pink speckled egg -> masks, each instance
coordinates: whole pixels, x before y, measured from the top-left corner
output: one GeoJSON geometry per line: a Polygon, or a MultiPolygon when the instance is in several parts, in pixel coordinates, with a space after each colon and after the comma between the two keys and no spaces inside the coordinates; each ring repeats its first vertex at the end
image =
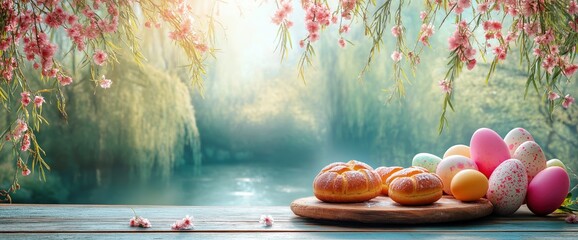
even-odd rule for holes
{"type": "Polygon", "coordinates": [[[568,193],[570,185],[569,177],[566,171],[560,167],[555,166],[553,167],[549,167],[540,172],[533,178],[528,187],[526,200],[528,208],[536,215],[546,215],[555,211],[563,202],[568,193]]]}
{"type": "Polygon", "coordinates": [[[500,164],[495,170],[490,177],[488,191],[486,195],[487,199],[494,205],[494,213],[498,215],[509,215],[514,213],[523,203],[525,199],[528,185],[526,169],[523,163],[516,159],[509,159],[500,164]]]}
{"type": "Polygon", "coordinates": [[[497,133],[490,129],[486,128],[479,128],[472,136],[470,143],[470,151],[471,159],[476,163],[478,170],[489,178],[496,167],[506,160],[511,158],[510,152],[509,152],[505,142],[497,133]]]}
{"type": "Polygon", "coordinates": [[[443,185],[443,191],[447,194],[452,195],[451,190],[451,183],[453,178],[456,174],[462,170],[467,169],[471,169],[478,170],[476,164],[470,159],[466,157],[459,155],[454,155],[443,159],[437,166],[436,170],[436,174],[441,178],[443,185]]]}
{"type": "Polygon", "coordinates": [[[528,131],[523,128],[513,128],[504,138],[504,140],[507,146],[511,156],[513,156],[517,148],[523,143],[527,141],[534,141],[534,140],[532,136],[528,131]]]}
{"type": "Polygon", "coordinates": [[[532,178],[541,171],[547,167],[547,161],[545,156],[540,146],[536,142],[532,141],[526,141],[519,146],[512,157],[519,160],[523,163],[526,168],[527,173],[528,177],[528,182],[531,182],[532,178]]]}

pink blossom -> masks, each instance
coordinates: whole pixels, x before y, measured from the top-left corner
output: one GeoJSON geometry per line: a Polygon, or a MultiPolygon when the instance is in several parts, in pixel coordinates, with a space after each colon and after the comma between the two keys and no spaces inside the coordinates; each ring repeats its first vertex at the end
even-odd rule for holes
{"type": "Polygon", "coordinates": [[[152,24],[150,21],[146,21],[144,25],[146,28],[151,28],[152,24]]]}
{"type": "Polygon", "coordinates": [[[320,28],[318,23],[314,21],[308,21],[306,24],[307,31],[311,34],[312,33],[316,33],[318,32],[320,28]]]}
{"type": "Polygon", "coordinates": [[[350,18],[351,20],[351,13],[355,7],[357,2],[356,0],[340,0],[340,1],[342,8],[342,17],[349,20],[350,18]]]}
{"type": "Polygon", "coordinates": [[[31,170],[30,169],[26,167],[26,169],[25,167],[22,171],[22,176],[28,176],[31,172],[31,170]]]}
{"type": "Polygon", "coordinates": [[[446,94],[450,94],[452,90],[452,87],[450,82],[445,79],[440,81],[439,80],[438,84],[440,87],[442,91],[442,93],[446,94]]]}
{"type": "Polygon", "coordinates": [[[429,24],[422,24],[421,29],[421,34],[419,40],[423,44],[427,46],[428,44],[429,46],[429,37],[430,37],[435,33],[434,28],[434,27],[431,23],[429,24]]]}
{"type": "Polygon", "coordinates": [[[304,48],[305,44],[305,41],[304,40],[300,40],[299,43],[300,48],[304,48]]]}
{"type": "Polygon", "coordinates": [[[45,101],[44,97],[40,96],[35,96],[34,101],[35,106],[38,107],[38,108],[42,106],[42,105],[45,101]]]}
{"type": "Polygon", "coordinates": [[[568,214],[568,215],[565,219],[566,223],[574,224],[578,223],[578,217],[574,214],[568,214]]]}
{"type": "Polygon", "coordinates": [[[571,29],[575,32],[578,32],[578,25],[577,23],[573,21],[569,21],[568,24],[571,29]]]}
{"type": "Polygon", "coordinates": [[[108,56],[105,52],[101,50],[97,50],[93,55],[93,60],[97,65],[102,66],[106,61],[108,56]]]}
{"type": "Polygon", "coordinates": [[[186,215],[186,217],[181,220],[177,220],[176,222],[171,225],[171,229],[174,230],[188,230],[193,228],[194,226],[193,220],[192,216],[186,215]]]}
{"type": "Polygon", "coordinates": [[[113,82],[109,79],[107,79],[106,80],[105,75],[102,75],[101,79],[98,81],[98,85],[99,84],[101,88],[106,89],[110,88],[112,83],[113,82]]]}
{"type": "Polygon", "coordinates": [[[63,24],[67,21],[68,16],[66,12],[59,6],[58,6],[51,12],[47,13],[45,18],[44,21],[47,25],[53,28],[57,28],[63,24]]]}
{"type": "Polygon", "coordinates": [[[4,51],[7,50],[10,45],[10,41],[7,39],[4,39],[0,40],[0,51],[4,51]]]}
{"type": "Polygon", "coordinates": [[[489,7],[488,6],[488,2],[484,2],[484,3],[479,4],[477,8],[478,12],[481,13],[485,13],[487,12],[489,7]]]}
{"type": "Polygon", "coordinates": [[[21,101],[22,105],[27,106],[31,102],[30,93],[26,91],[25,91],[20,94],[21,96],[21,101]]]}
{"type": "Polygon", "coordinates": [[[467,63],[467,68],[468,70],[472,70],[475,66],[477,62],[476,59],[470,59],[467,63]]]}
{"type": "Polygon", "coordinates": [[[341,26],[341,27],[339,31],[339,33],[348,33],[350,29],[350,26],[348,25],[345,25],[341,26]]]}
{"type": "Polygon", "coordinates": [[[394,51],[391,56],[391,58],[392,58],[394,62],[399,62],[402,58],[402,54],[398,51],[394,51]]]}
{"type": "Polygon", "coordinates": [[[73,81],[71,77],[69,76],[58,76],[58,80],[61,85],[62,86],[66,86],[72,83],[73,81]]]}
{"type": "Polygon", "coordinates": [[[338,20],[337,16],[335,15],[333,15],[331,19],[331,22],[334,24],[336,24],[338,20]]]}
{"type": "Polygon", "coordinates": [[[575,99],[568,94],[564,97],[562,104],[563,107],[565,108],[569,108],[571,104],[575,102],[575,99]]]}
{"type": "Polygon", "coordinates": [[[422,21],[424,21],[424,20],[427,16],[427,12],[423,11],[421,11],[419,16],[422,21]]]}
{"type": "Polygon", "coordinates": [[[501,31],[502,27],[502,24],[498,21],[494,21],[488,20],[490,21],[485,21],[483,24],[483,28],[485,31],[489,31],[494,32],[501,31]]]}
{"type": "Polygon", "coordinates": [[[259,222],[260,223],[264,225],[265,226],[270,227],[274,224],[274,220],[272,216],[270,215],[261,215],[259,222]]]}
{"type": "Polygon", "coordinates": [[[548,99],[552,101],[553,101],[560,98],[560,97],[556,92],[550,91],[548,95],[548,99]]]}
{"type": "Polygon", "coordinates": [[[457,0],[457,5],[458,7],[463,9],[468,8],[471,6],[471,0],[457,0]]]}
{"type": "Polygon", "coordinates": [[[499,46],[493,49],[493,51],[494,55],[496,56],[498,60],[505,60],[507,55],[507,51],[505,47],[503,46],[499,46]]]}
{"type": "Polygon", "coordinates": [[[312,33],[309,36],[310,43],[311,42],[317,42],[315,41],[319,40],[320,37],[318,33],[316,32],[312,33]]]}
{"type": "Polygon", "coordinates": [[[30,138],[29,134],[24,134],[21,142],[21,146],[20,150],[24,152],[29,150],[31,142],[30,143],[30,138]]]}
{"type": "Polygon", "coordinates": [[[402,27],[398,25],[391,27],[391,32],[394,37],[398,37],[400,36],[402,31],[402,27]]]}
{"type": "Polygon", "coordinates": [[[576,1],[574,0],[573,0],[569,2],[568,9],[568,13],[572,15],[574,15],[578,14],[578,5],[576,1]]]}
{"type": "Polygon", "coordinates": [[[576,64],[572,64],[567,66],[563,68],[563,74],[568,77],[574,74],[578,69],[578,65],[576,64]]]}
{"type": "Polygon", "coordinates": [[[533,51],[533,55],[536,56],[541,56],[542,54],[542,50],[538,48],[534,48],[533,51]]]}
{"type": "Polygon", "coordinates": [[[129,223],[130,227],[135,227],[148,228],[152,227],[152,225],[148,219],[138,216],[130,219],[129,223]]]}
{"type": "Polygon", "coordinates": [[[346,41],[342,38],[341,37],[338,41],[339,46],[343,48],[345,48],[346,44],[346,41]]]}

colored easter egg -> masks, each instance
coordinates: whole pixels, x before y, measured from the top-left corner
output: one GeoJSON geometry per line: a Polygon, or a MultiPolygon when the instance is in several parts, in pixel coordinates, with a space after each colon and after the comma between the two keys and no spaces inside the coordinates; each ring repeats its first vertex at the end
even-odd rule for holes
{"type": "Polygon", "coordinates": [[[490,129],[486,128],[479,128],[472,136],[470,143],[470,149],[471,159],[476,163],[478,170],[489,178],[496,167],[506,160],[512,158],[504,141],[497,133],[490,129]]]}
{"type": "Polygon", "coordinates": [[[528,185],[528,180],[526,170],[524,164],[520,161],[516,159],[510,159],[501,163],[492,174],[489,179],[489,186],[486,195],[487,199],[494,205],[494,213],[498,215],[510,215],[517,211],[524,202],[528,185]]]}
{"type": "Polygon", "coordinates": [[[546,162],[547,167],[549,167],[556,166],[561,167],[565,170],[567,170],[565,165],[561,160],[557,159],[551,159],[546,162]]]}
{"type": "Polygon", "coordinates": [[[523,128],[513,128],[504,138],[504,142],[505,142],[512,157],[516,150],[522,143],[523,143],[527,141],[534,141],[533,137],[532,136],[528,131],[523,128]]]}
{"type": "Polygon", "coordinates": [[[412,166],[417,166],[422,167],[426,169],[431,173],[435,173],[437,166],[442,160],[441,158],[432,154],[426,153],[420,153],[415,155],[412,161],[412,166]]]}
{"type": "Polygon", "coordinates": [[[528,208],[536,215],[546,215],[553,212],[560,207],[568,193],[570,185],[569,177],[566,171],[562,168],[557,166],[549,167],[540,172],[533,178],[528,187],[526,200],[528,208]]]}
{"type": "Polygon", "coordinates": [[[459,144],[460,145],[455,145],[447,149],[448,150],[444,153],[443,158],[454,155],[459,155],[471,158],[470,153],[470,147],[465,145],[459,144]]]}
{"type": "Polygon", "coordinates": [[[519,146],[512,157],[521,161],[525,165],[528,177],[528,182],[531,182],[532,178],[541,171],[547,167],[546,158],[541,148],[538,144],[533,141],[526,141],[519,146]]]}
{"type": "Polygon", "coordinates": [[[474,201],[479,199],[485,196],[487,192],[488,188],[488,180],[484,174],[476,170],[472,169],[466,169],[459,172],[452,178],[451,183],[451,192],[456,199],[463,201],[474,201]]]}
{"type": "Polygon", "coordinates": [[[459,172],[465,169],[472,169],[477,170],[476,164],[470,159],[466,157],[459,155],[454,155],[443,159],[438,165],[436,170],[436,174],[441,178],[443,185],[443,191],[447,194],[452,195],[451,188],[451,183],[454,176],[459,172]]]}

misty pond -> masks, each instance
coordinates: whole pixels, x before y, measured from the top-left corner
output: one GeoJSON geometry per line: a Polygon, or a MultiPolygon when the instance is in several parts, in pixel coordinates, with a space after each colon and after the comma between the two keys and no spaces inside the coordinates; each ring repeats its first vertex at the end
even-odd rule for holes
{"type": "MultiPolygon", "coordinates": [[[[556,109],[551,117],[541,95],[531,90],[525,98],[526,76],[513,53],[505,63],[498,66],[493,79],[487,84],[485,78],[491,63],[479,62],[473,71],[464,71],[454,86],[454,111],[447,112],[448,124],[440,134],[438,129],[444,96],[437,83],[445,76],[448,58],[447,41],[455,25],[448,24],[430,39],[432,47],[424,50],[419,68],[414,74],[408,73],[411,83],[406,83],[406,96],[390,98],[393,84],[393,62],[389,53],[395,41],[385,41],[384,48],[361,81],[358,77],[367,60],[370,43],[363,35],[363,27],[352,27],[349,37],[355,45],[339,48],[336,36],[322,34],[317,45],[313,65],[307,68],[304,81],[299,78],[296,66],[302,51],[296,42],[307,33],[301,22],[291,29],[294,46],[283,61],[275,50],[277,26],[269,22],[275,9],[272,4],[259,4],[255,1],[238,1],[241,6],[223,6],[220,13],[226,34],[218,35],[216,59],[208,59],[203,94],[190,84],[185,55],[166,37],[168,30],[143,28],[140,34],[146,62],[142,68],[132,61],[130,54],[118,55],[118,63],[107,65],[107,77],[115,80],[110,90],[96,89],[89,81],[89,72],[78,69],[74,76],[87,81],[77,81],[66,91],[68,119],[64,120],[55,108],[44,108],[49,124],[36,134],[46,153],[45,159],[51,168],[44,183],[36,173],[18,180],[23,187],[11,197],[18,203],[153,204],[186,205],[288,205],[294,199],[312,195],[312,181],[323,166],[336,161],[361,160],[373,166],[410,166],[414,155],[424,152],[440,156],[452,145],[469,143],[473,132],[482,127],[492,128],[503,137],[513,128],[522,127],[529,131],[549,159],[558,158],[569,168],[573,187],[578,182],[573,171],[578,169],[578,107],[556,109]]],[[[5,188],[13,174],[14,166],[5,150],[0,161],[0,187],[5,188]]],[[[417,10],[404,12],[407,26],[408,39],[414,39],[421,24],[417,10]]],[[[71,44],[69,38],[54,39],[64,48],[71,44]]],[[[576,91],[578,82],[574,79],[566,88],[576,91]]],[[[417,9],[421,3],[410,4],[417,9]]]]}

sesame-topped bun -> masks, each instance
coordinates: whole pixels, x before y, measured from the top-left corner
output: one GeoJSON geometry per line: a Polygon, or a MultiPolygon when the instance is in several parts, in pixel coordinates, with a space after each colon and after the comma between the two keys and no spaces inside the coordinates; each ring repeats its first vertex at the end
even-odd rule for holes
{"type": "Polygon", "coordinates": [[[407,177],[400,177],[393,180],[389,186],[389,197],[396,202],[403,205],[425,205],[433,203],[440,199],[442,195],[443,184],[440,178],[436,174],[430,173],[420,173],[407,177]]]}
{"type": "Polygon", "coordinates": [[[346,163],[340,162],[333,163],[323,168],[314,180],[313,186],[314,194],[319,200],[326,202],[363,202],[380,195],[381,191],[381,179],[372,167],[360,161],[352,160],[346,163]]]}

